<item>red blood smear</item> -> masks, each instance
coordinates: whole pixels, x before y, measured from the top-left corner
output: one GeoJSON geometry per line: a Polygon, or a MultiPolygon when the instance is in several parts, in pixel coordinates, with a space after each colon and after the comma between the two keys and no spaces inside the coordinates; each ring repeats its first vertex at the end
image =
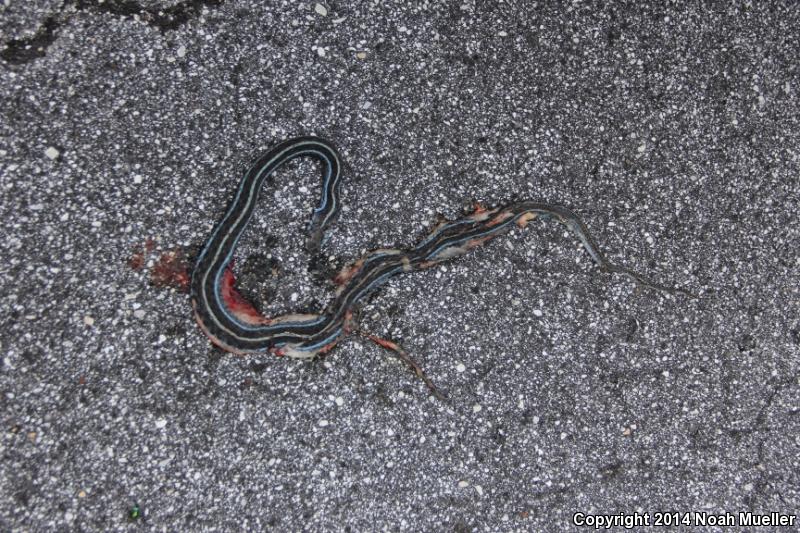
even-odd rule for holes
{"type": "Polygon", "coordinates": [[[128,265],[131,269],[136,270],[140,270],[144,266],[145,258],[144,253],[141,247],[136,247],[133,254],[128,260],[128,265]]]}
{"type": "Polygon", "coordinates": [[[263,324],[269,322],[253,306],[253,305],[240,294],[235,287],[235,277],[231,268],[227,266],[223,273],[220,285],[220,290],[224,305],[231,312],[238,318],[245,322],[252,324],[263,324]]]}
{"type": "Polygon", "coordinates": [[[150,275],[151,283],[157,287],[173,287],[183,292],[188,292],[190,283],[190,274],[189,265],[183,254],[180,250],[172,250],[162,254],[151,271],[150,275]]]}

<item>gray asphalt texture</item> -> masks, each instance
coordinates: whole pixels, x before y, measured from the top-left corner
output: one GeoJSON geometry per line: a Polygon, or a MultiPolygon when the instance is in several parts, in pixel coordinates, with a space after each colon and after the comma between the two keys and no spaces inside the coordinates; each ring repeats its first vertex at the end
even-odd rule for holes
{"type": "Polygon", "coordinates": [[[0,1],[0,239],[0,328],[3,437],[0,464],[0,530],[571,531],[573,513],[776,511],[796,514],[800,503],[800,327],[798,316],[800,11],[795,3],[746,2],[658,7],[581,2],[553,6],[523,2],[315,2],[0,1]],[[331,139],[346,160],[341,217],[332,229],[323,260],[314,262],[303,249],[305,226],[317,200],[319,171],[311,160],[290,164],[263,195],[255,218],[236,255],[241,290],[268,314],[321,309],[332,295],[328,272],[374,248],[413,245],[441,214],[456,219],[475,200],[490,206],[527,198],[565,205],[580,213],[611,260],[700,295],[695,299],[637,288],[628,278],[602,273],[562,226],[536,221],[444,266],[391,279],[361,310],[362,329],[400,342],[449,398],[439,402],[394,355],[359,337],[349,337],[323,359],[310,362],[222,353],[197,329],[186,292],[152,286],[150,275],[161,254],[180,249],[189,257],[200,249],[250,162],[278,141],[307,133],[331,139]],[[131,259],[148,240],[154,247],[139,269],[131,259]]]}

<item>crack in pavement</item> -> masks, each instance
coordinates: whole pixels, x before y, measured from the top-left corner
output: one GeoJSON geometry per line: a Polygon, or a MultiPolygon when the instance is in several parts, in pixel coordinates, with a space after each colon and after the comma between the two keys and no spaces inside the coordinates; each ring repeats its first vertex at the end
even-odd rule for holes
{"type": "Polygon", "coordinates": [[[57,38],[59,29],[70,20],[73,15],[79,12],[107,13],[126,18],[137,17],[147,24],[156,28],[163,33],[177,29],[193,18],[198,16],[204,7],[214,7],[222,5],[225,0],[187,0],[166,9],[146,8],[140,5],[134,0],[109,0],[101,3],[96,0],[65,0],[58,12],[48,17],[32,37],[13,39],[5,43],[0,58],[11,64],[24,64],[45,56],[49,47],[57,38]],[[66,12],[71,8],[75,8],[70,12],[66,12]]]}

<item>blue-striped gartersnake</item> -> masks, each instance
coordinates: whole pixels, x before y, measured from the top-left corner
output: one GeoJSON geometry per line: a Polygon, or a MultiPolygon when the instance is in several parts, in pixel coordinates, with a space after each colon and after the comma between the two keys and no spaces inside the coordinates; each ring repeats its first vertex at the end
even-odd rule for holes
{"type": "MultiPolygon", "coordinates": [[[[352,330],[352,310],[363,298],[397,274],[424,269],[458,256],[517,225],[522,227],[536,217],[558,220],[574,233],[592,258],[604,271],[623,274],[643,286],[671,292],[676,290],[653,282],[632,270],[611,263],[600,250],[586,226],[576,214],[564,207],[530,201],[524,201],[492,209],[477,208],[473,213],[458,220],[441,222],[423,239],[411,249],[382,249],[371,252],[342,270],[334,280],[338,287],[334,298],[323,312],[317,315],[288,315],[270,319],[263,316],[236,292],[230,265],[237,242],[251,219],[262,187],[284,163],[295,158],[308,156],[320,160],[323,170],[321,202],[313,213],[310,229],[309,248],[315,251],[321,243],[325,232],[340,208],[339,188],[342,164],[338,153],[329,142],[315,137],[301,137],[282,142],[256,161],[241,180],[236,195],[197,258],[191,281],[191,297],[197,322],[214,344],[227,351],[241,354],[267,352],[298,358],[308,358],[332,348],[345,332],[352,330]]],[[[369,337],[398,352],[426,382],[436,392],[419,367],[396,344],[369,337]]]]}

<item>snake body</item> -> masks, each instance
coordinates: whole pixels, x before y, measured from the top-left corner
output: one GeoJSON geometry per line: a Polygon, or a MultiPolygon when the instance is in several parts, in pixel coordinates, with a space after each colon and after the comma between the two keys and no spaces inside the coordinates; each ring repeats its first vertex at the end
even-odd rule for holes
{"type": "Polygon", "coordinates": [[[352,311],[361,300],[392,277],[405,272],[418,271],[459,256],[518,225],[523,227],[535,217],[558,220],[575,234],[594,261],[605,271],[620,273],[647,287],[669,291],[673,289],[654,283],[633,271],[609,262],[596,244],[587,227],[576,214],[565,207],[529,201],[524,201],[492,209],[477,208],[473,213],[458,220],[441,222],[423,239],[411,249],[386,249],[373,251],[341,271],[334,281],[339,285],[334,298],[323,312],[317,315],[290,315],[269,319],[262,316],[236,293],[230,263],[237,243],[252,217],[260,193],[266,181],[270,181],[275,171],[287,162],[298,157],[313,157],[322,163],[322,192],[319,206],[313,212],[310,229],[309,247],[315,250],[340,208],[339,188],[341,177],[341,160],[335,148],[327,141],[314,137],[299,137],[282,142],[258,159],[242,178],[237,193],[199,255],[192,275],[191,295],[196,321],[214,344],[228,351],[243,354],[271,351],[277,354],[298,358],[307,358],[330,349],[348,329],[352,311]]]}

